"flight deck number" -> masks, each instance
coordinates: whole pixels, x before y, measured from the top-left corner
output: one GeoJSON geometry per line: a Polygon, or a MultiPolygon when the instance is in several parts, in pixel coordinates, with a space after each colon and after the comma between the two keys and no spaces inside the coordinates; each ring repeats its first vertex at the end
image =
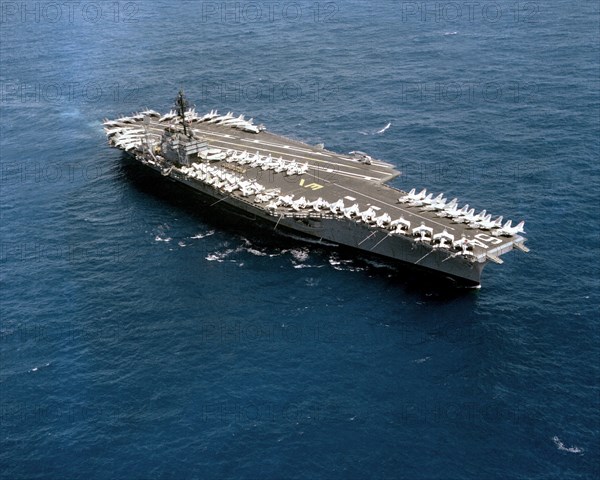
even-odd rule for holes
{"type": "Polygon", "coordinates": [[[305,180],[303,179],[301,179],[299,185],[304,187],[305,188],[309,188],[314,191],[315,190],[317,190],[323,188],[323,185],[313,182],[305,185],[305,180]]]}
{"type": "Polygon", "coordinates": [[[499,238],[493,237],[483,233],[481,233],[474,236],[476,240],[475,239],[474,244],[481,247],[486,249],[490,246],[485,243],[481,243],[483,242],[487,242],[488,244],[495,245],[502,243],[502,240],[499,238]]]}

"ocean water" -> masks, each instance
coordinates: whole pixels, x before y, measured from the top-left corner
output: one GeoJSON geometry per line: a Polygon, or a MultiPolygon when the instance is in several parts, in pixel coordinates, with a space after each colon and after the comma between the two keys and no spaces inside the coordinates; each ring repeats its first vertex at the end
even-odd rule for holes
{"type": "Polygon", "coordinates": [[[455,2],[227,2],[142,0],[129,2],[2,2],[0,6],[0,168],[0,479],[366,479],[591,479],[600,477],[600,356],[598,307],[600,102],[598,2],[455,2]],[[273,131],[342,152],[359,149],[395,164],[404,174],[391,183],[402,189],[426,187],[515,220],[525,219],[530,253],[513,252],[503,257],[505,264],[486,266],[481,290],[455,291],[414,283],[407,273],[319,246],[221,225],[190,202],[123,162],[122,154],[106,145],[101,120],[147,108],[168,111],[180,86],[200,112],[215,109],[247,114],[273,131]]]}

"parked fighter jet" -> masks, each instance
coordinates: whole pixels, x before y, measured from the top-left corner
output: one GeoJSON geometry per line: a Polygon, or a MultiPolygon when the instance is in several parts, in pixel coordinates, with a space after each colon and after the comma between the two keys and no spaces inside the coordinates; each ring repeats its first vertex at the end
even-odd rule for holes
{"type": "Polygon", "coordinates": [[[514,227],[512,227],[512,221],[508,220],[503,227],[497,230],[492,231],[492,235],[497,236],[511,236],[515,235],[519,233],[525,233],[524,229],[524,221],[522,221],[514,227]]]}

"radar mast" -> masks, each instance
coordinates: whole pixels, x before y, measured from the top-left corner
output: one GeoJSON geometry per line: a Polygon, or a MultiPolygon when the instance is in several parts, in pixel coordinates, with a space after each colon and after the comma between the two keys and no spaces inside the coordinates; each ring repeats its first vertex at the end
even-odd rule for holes
{"type": "Polygon", "coordinates": [[[181,124],[183,125],[183,131],[186,136],[190,136],[187,129],[187,123],[185,117],[185,112],[189,105],[188,101],[185,98],[184,94],[183,89],[180,89],[176,98],[175,103],[176,109],[179,116],[181,120],[181,124]]]}

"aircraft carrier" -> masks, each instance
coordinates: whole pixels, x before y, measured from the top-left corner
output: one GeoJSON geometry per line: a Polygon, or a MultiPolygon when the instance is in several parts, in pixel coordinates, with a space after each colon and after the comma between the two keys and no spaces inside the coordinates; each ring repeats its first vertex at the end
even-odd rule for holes
{"type": "Polygon", "coordinates": [[[150,109],[127,117],[103,121],[110,146],[121,149],[137,161],[168,179],[184,184],[208,199],[211,208],[232,212],[277,231],[291,233],[330,244],[354,248],[390,260],[404,262],[450,278],[465,286],[479,286],[483,267],[489,262],[502,263],[500,256],[515,248],[527,252],[522,222],[515,225],[483,210],[477,213],[468,205],[460,206],[457,199],[450,199],[421,190],[402,191],[385,183],[400,174],[391,164],[372,158],[363,152],[341,154],[326,150],[323,145],[311,145],[270,133],[264,126],[231,113],[220,115],[215,111],[199,116],[180,92],[176,100],[176,109],[163,115],[150,109]]]}

